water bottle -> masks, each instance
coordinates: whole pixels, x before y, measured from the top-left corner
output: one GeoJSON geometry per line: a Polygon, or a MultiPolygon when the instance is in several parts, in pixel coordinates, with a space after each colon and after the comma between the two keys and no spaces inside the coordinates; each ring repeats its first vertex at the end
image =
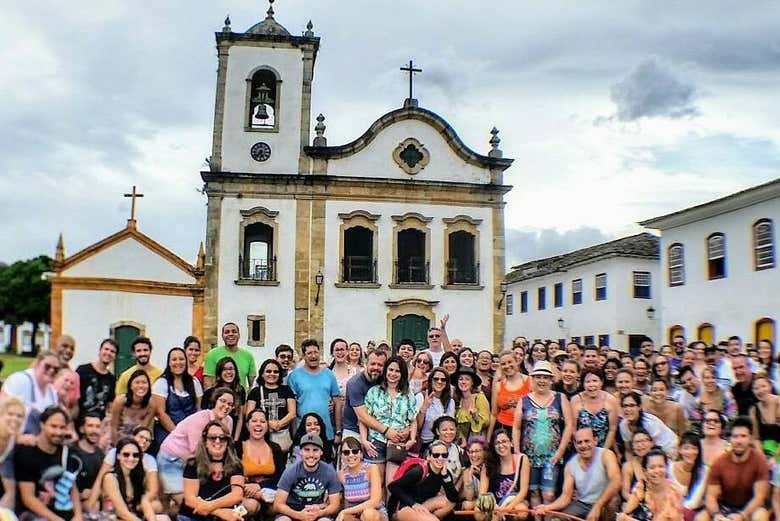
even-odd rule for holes
{"type": "Polygon", "coordinates": [[[545,463],[542,471],[541,486],[542,490],[555,490],[555,484],[553,478],[553,466],[549,461],[545,463]]]}

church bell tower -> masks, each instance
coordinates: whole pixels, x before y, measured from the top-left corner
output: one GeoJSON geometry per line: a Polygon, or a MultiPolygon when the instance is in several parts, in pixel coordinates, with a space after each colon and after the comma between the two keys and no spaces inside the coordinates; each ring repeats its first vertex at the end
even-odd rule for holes
{"type": "Polygon", "coordinates": [[[310,22],[302,36],[293,36],[274,19],[273,0],[271,0],[266,17],[243,33],[232,31],[228,17],[222,30],[216,33],[219,64],[216,95],[212,153],[209,163],[211,172],[296,174],[305,170],[303,148],[309,144],[311,89],[315,61],[319,45],[319,38],[315,36],[310,22]]]}

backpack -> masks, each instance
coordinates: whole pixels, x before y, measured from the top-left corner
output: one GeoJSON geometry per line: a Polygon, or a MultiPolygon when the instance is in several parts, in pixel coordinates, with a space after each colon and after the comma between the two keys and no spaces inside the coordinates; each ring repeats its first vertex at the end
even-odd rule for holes
{"type": "Polygon", "coordinates": [[[395,481],[401,477],[410,469],[415,465],[419,465],[422,469],[422,478],[419,480],[422,481],[426,479],[428,472],[428,467],[427,462],[425,459],[417,457],[410,457],[403,461],[393,475],[390,481],[395,481]]]}

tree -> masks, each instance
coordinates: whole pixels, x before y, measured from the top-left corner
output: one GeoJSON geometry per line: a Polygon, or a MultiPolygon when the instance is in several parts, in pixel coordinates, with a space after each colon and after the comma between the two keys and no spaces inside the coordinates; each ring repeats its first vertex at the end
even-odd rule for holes
{"type": "Polygon", "coordinates": [[[35,339],[39,325],[48,321],[50,316],[50,295],[51,285],[44,277],[44,273],[51,271],[52,267],[52,259],[43,255],[38,257],[24,261],[18,261],[0,268],[0,318],[7,323],[18,325],[28,321],[33,324],[33,349],[36,350],[35,339]]]}

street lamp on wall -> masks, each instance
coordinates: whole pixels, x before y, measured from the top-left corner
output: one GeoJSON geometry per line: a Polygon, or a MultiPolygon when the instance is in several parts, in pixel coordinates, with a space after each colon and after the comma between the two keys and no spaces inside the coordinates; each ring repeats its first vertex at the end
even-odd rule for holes
{"type": "Polygon", "coordinates": [[[497,309],[501,309],[503,303],[506,295],[507,293],[507,285],[506,281],[502,281],[500,284],[500,289],[501,297],[498,302],[497,305],[497,309]]]}
{"type": "Polygon", "coordinates": [[[565,322],[563,318],[559,318],[557,321],[558,326],[560,329],[564,329],[565,327],[565,322]]]}
{"type": "Polygon", "coordinates": [[[656,311],[654,307],[651,306],[646,309],[646,315],[649,320],[655,320],[656,316],[656,311]]]}
{"type": "Polygon", "coordinates": [[[315,283],[317,287],[317,290],[315,298],[315,305],[318,305],[321,287],[324,281],[324,277],[320,270],[319,269],[317,273],[315,276],[315,283]]]}

